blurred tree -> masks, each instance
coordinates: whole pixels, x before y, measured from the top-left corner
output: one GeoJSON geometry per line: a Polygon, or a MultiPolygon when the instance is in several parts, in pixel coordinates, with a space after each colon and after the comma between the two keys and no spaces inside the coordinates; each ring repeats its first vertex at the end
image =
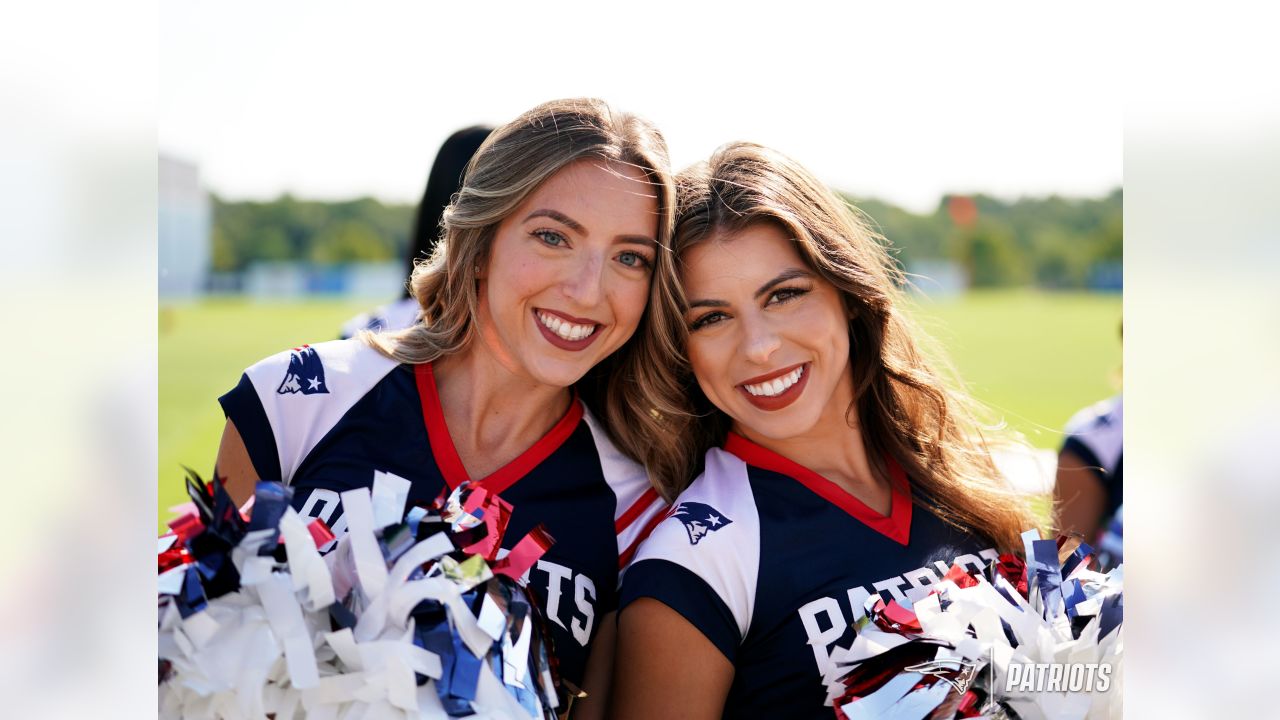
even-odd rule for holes
{"type": "Polygon", "coordinates": [[[383,240],[368,224],[360,220],[344,220],[329,224],[319,232],[311,244],[307,259],[318,264],[337,264],[353,262],[370,262],[388,260],[394,257],[383,240]]]}
{"type": "MultiPolygon", "coordinates": [[[[944,196],[931,214],[917,214],[874,198],[843,198],[867,217],[869,225],[886,238],[897,261],[907,268],[922,260],[953,259],[967,268],[975,285],[1035,284],[1057,288],[1085,287],[1093,267],[1121,262],[1123,253],[1122,191],[1118,188],[1102,198],[1026,197],[1009,201],[982,194],[944,196]]],[[[386,204],[369,197],[337,202],[304,201],[286,194],[269,202],[229,202],[213,196],[212,262],[216,271],[238,271],[259,260],[304,260],[327,263],[393,259],[405,255],[414,219],[415,205],[386,204]]]]}
{"type": "Polygon", "coordinates": [[[1008,227],[1002,223],[979,219],[967,228],[957,230],[951,239],[952,257],[964,267],[973,287],[993,287],[1025,284],[1029,277],[1027,263],[1008,227]]]}

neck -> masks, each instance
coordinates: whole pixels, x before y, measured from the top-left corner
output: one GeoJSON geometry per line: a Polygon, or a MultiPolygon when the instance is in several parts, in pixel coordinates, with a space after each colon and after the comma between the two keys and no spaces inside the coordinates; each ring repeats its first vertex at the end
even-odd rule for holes
{"type": "Polygon", "coordinates": [[[436,361],[432,367],[443,412],[454,446],[470,477],[477,479],[487,476],[525,451],[550,430],[568,409],[572,398],[569,388],[545,385],[513,373],[483,348],[483,342],[476,342],[463,352],[436,361]]]}
{"type": "Polygon", "coordinates": [[[887,479],[876,475],[870,465],[856,408],[852,408],[852,392],[850,387],[847,393],[838,391],[813,427],[805,433],[784,438],[773,438],[762,436],[739,424],[734,423],[734,431],[756,444],[805,466],[841,487],[874,509],[887,514],[890,486],[887,479]]]}

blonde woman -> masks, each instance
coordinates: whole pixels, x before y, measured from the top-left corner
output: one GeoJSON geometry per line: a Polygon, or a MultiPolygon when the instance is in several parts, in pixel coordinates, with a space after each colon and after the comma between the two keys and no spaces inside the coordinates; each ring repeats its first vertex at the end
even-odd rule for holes
{"type": "Polygon", "coordinates": [[[688,402],[675,436],[685,438],[684,463],[704,457],[701,475],[675,500],[671,517],[658,525],[628,570],[623,593],[614,703],[617,718],[829,718],[841,687],[831,653],[850,644],[867,600],[875,596],[905,604],[924,593],[955,563],[976,571],[1000,551],[1020,547],[1019,534],[1036,523],[1024,504],[1000,480],[961,396],[947,390],[917,349],[916,332],[899,310],[899,275],[878,238],[835,195],[795,162],[759,145],[733,144],[679,176],[675,252],[683,288],[681,337],[688,363],[674,376],[688,402]]]}
{"type": "Polygon", "coordinates": [[[597,100],[560,100],[540,105],[490,134],[468,167],[463,185],[444,215],[442,240],[430,260],[416,268],[409,282],[424,322],[403,330],[295,348],[258,362],[220,401],[228,418],[216,466],[238,503],[250,497],[256,480],[277,480],[293,488],[293,505],[302,515],[322,518],[339,536],[346,528],[339,493],[372,484],[376,472],[388,472],[411,481],[409,503],[428,501],[467,480],[499,494],[515,508],[505,538],[511,544],[542,522],[556,542],[527,574],[528,587],[546,614],[562,678],[591,693],[580,713],[598,716],[609,674],[620,569],[663,506],[637,458],[645,457],[656,477],[670,476],[670,462],[654,452],[661,430],[649,409],[662,406],[648,375],[668,349],[658,342],[671,311],[653,312],[654,307],[674,305],[674,272],[667,248],[675,201],[664,138],[651,124],[597,100]]]}

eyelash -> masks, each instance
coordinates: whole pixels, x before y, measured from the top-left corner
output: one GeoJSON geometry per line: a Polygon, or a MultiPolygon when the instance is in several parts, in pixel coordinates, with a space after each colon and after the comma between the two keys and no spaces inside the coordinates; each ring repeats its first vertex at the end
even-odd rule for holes
{"type": "MultiPolygon", "coordinates": [[[[784,304],[795,300],[810,292],[810,288],[794,287],[785,287],[774,290],[767,298],[766,306],[784,304]]],[[[712,311],[695,319],[689,326],[689,331],[693,332],[718,323],[729,317],[726,313],[719,311],[712,311]]]]}
{"type": "Polygon", "coordinates": [[[689,327],[689,332],[694,332],[722,321],[720,319],[729,317],[725,313],[718,311],[714,311],[699,317],[692,322],[689,327]]]}
{"type": "Polygon", "coordinates": [[[776,289],[770,294],[767,304],[785,304],[801,297],[809,292],[810,288],[794,287],[786,287],[776,289]]]}
{"type": "Polygon", "coordinates": [[[530,233],[548,246],[557,247],[567,244],[567,238],[562,234],[553,230],[539,229],[530,233]],[[548,237],[558,240],[558,242],[549,242],[548,237]]]}
{"type": "Polygon", "coordinates": [[[617,256],[621,264],[628,268],[639,269],[650,269],[652,266],[652,261],[645,255],[636,251],[624,251],[617,256]],[[624,256],[635,256],[637,263],[629,265],[621,260],[624,256]]]}
{"type": "MultiPolygon", "coordinates": [[[[652,260],[642,253],[635,251],[624,251],[617,256],[621,265],[630,269],[650,269],[652,265],[652,260]],[[637,263],[629,265],[620,259],[626,256],[635,256],[637,263]]],[[[531,235],[535,236],[545,245],[552,247],[561,247],[568,244],[568,240],[562,233],[547,229],[532,230],[531,235]]]]}

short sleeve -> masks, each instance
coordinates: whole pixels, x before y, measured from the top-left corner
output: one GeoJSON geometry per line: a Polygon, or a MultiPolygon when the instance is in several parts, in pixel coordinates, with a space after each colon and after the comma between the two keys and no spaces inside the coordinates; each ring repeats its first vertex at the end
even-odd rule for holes
{"type": "Polygon", "coordinates": [[[613,444],[603,426],[584,404],[584,419],[591,433],[604,479],[614,497],[614,526],[618,554],[619,584],[620,588],[623,573],[646,537],[665,516],[667,504],[653,487],[643,466],[631,459],[613,444]]]}
{"type": "Polygon", "coordinates": [[[755,605],[761,551],[759,521],[744,462],[730,454],[714,448],[707,456],[706,471],[681,496],[641,546],[624,579],[620,607],[643,597],[654,598],[681,614],[732,661],[750,627],[755,605]]]}
{"type": "Polygon", "coordinates": [[[255,468],[263,479],[279,480],[287,485],[310,452],[353,406],[398,364],[357,339],[300,346],[269,357],[249,367],[235,388],[219,399],[225,413],[241,433],[255,468]]]}
{"type": "Polygon", "coordinates": [[[243,441],[252,463],[260,480],[281,480],[279,455],[271,426],[254,386],[247,374],[242,374],[240,381],[234,388],[219,398],[219,402],[227,419],[233,423],[243,441]]]}
{"type": "Polygon", "coordinates": [[[620,602],[621,609],[638,599],[647,597],[657,600],[681,615],[713,643],[730,662],[734,662],[742,638],[732,613],[720,597],[702,578],[680,565],[661,559],[650,559],[632,564],[624,580],[620,602]]]}

